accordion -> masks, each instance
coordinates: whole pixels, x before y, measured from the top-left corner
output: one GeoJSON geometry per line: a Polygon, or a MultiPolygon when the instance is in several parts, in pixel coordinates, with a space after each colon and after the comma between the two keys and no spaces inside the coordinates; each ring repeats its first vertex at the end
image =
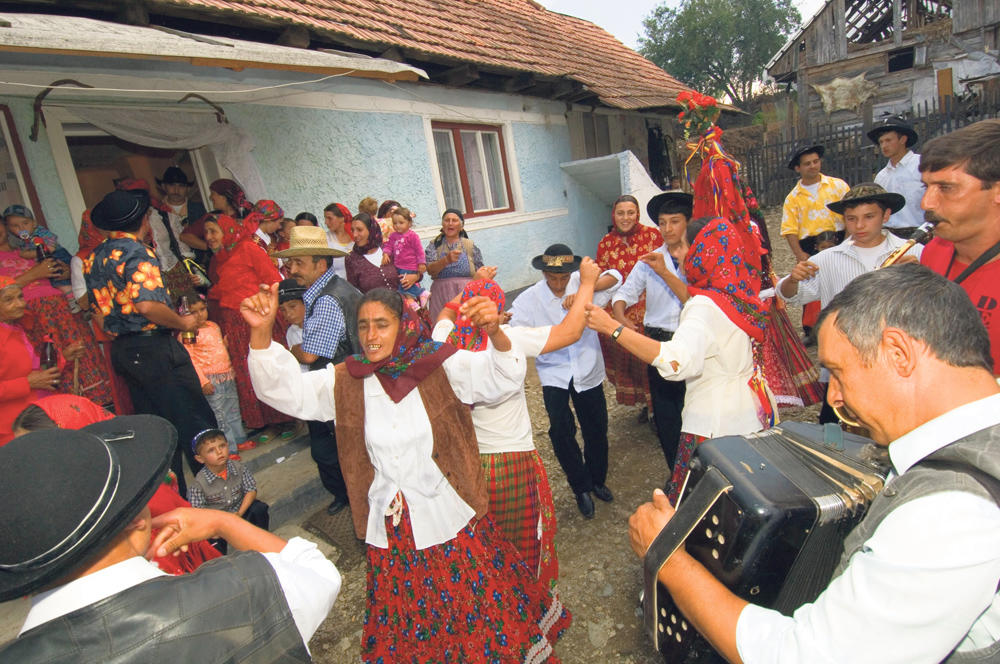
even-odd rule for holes
{"type": "Polygon", "coordinates": [[[838,426],[788,422],[754,435],[723,437],[704,442],[696,449],[675,515],[651,545],[644,559],[643,623],[667,664],[721,663],[725,661],[686,620],[656,576],[672,552],[682,546],[732,592],[750,602],[790,615],[797,607],[814,600],[827,585],[841,556],[843,539],[861,519],[884,484],[889,467],[886,450],[859,436],[845,433],[838,426]]]}

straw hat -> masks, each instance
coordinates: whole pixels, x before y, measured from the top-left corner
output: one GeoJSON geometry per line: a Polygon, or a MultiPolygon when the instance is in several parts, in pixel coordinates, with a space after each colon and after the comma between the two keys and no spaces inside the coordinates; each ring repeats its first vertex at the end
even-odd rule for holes
{"type": "Polygon", "coordinates": [[[275,257],[284,258],[303,256],[328,256],[339,257],[348,255],[344,251],[329,247],[327,243],[326,230],[317,226],[297,226],[291,229],[289,240],[289,249],[274,253],[275,257]]]}

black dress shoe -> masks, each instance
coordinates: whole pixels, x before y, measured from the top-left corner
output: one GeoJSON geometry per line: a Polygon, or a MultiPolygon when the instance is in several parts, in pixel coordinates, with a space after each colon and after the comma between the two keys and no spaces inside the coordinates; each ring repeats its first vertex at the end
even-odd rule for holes
{"type": "Polygon", "coordinates": [[[592,489],[593,494],[602,501],[607,502],[613,502],[613,495],[611,491],[604,485],[595,485],[592,489]]]}
{"type": "Polygon", "coordinates": [[[585,518],[590,519],[594,517],[595,509],[593,501],[588,492],[582,492],[575,495],[578,507],[581,513],[585,518]]]}
{"type": "Polygon", "coordinates": [[[337,497],[330,503],[326,510],[328,515],[334,515],[338,513],[348,506],[347,500],[339,497],[337,497]]]}

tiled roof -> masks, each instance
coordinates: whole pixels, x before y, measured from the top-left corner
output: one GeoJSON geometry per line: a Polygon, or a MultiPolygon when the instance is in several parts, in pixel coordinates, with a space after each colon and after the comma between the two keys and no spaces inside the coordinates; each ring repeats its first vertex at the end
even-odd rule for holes
{"type": "Polygon", "coordinates": [[[485,70],[569,78],[583,84],[606,105],[627,110],[677,105],[675,96],[687,87],[592,23],[546,10],[531,0],[318,0],[154,0],[147,4],[152,12],[212,16],[250,25],[301,26],[322,40],[380,52],[396,46],[414,60],[425,54],[428,60],[473,64],[485,70]]]}

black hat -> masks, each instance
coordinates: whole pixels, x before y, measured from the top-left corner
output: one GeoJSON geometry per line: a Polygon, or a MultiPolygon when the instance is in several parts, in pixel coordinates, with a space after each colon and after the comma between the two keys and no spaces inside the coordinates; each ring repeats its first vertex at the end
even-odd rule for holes
{"type": "Polygon", "coordinates": [[[133,190],[115,190],[106,195],[91,211],[91,220],[98,229],[109,231],[114,231],[131,228],[145,215],[150,206],[150,198],[148,192],[138,189],[133,190]]]}
{"type": "Polygon", "coordinates": [[[863,203],[880,202],[887,206],[893,214],[905,207],[906,199],[900,194],[887,192],[882,186],[872,182],[866,182],[854,186],[845,194],[841,200],[827,204],[828,209],[842,216],[847,207],[863,203]]]}
{"type": "Polygon", "coordinates": [[[555,244],[548,247],[542,255],[537,256],[532,259],[532,266],[536,269],[546,272],[559,273],[568,273],[578,270],[582,260],[580,256],[576,256],[568,246],[563,244],[555,244]]]}
{"type": "Polygon", "coordinates": [[[806,145],[796,148],[791,152],[788,161],[788,169],[793,170],[799,165],[800,158],[805,154],[815,152],[822,158],[825,152],[825,148],[823,145],[807,144],[806,145]]]}
{"type": "Polygon", "coordinates": [[[187,177],[183,170],[177,166],[170,166],[165,171],[162,178],[157,178],[156,180],[158,185],[171,184],[183,184],[189,187],[195,185],[195,181],[188,181],[187,177]]]}
{"type": "Polygon", "coordinates": [[[294,279],[284,279],[279,283],[278,290],[278,298],[279,304],[294,300],[302,300],[305,292],[307,289],[294,279]]]}
{"type": "Polygon", "coordinates": [[[670,190],[658,194],[654,196],[647,202],[646,209],[648,216],[654,223],[658,223],[658,218],[661,208],[666,204],[675,202],[686,206],[687,210],[687,216],[690,218],[693,206],[693,195],[680,190],[670,190]]]}
{"type": "Polygon", "coordinates": [[[894,116],[890,116],[878,122],[867,134],[868,138],[877,145],[882,134],[888,131],[894,131],[907,137],[906,147],[911,148],[915,146],[919,139],[918,134],[909,123],[898,117],[894,116]]]}
{"type": "Polygon", "coordinates": [[[0,449],[0,601],[7,601],[31,593],[65,576],[110,543],[144,507],[163,480],[176,445],[176,430],[167,420],[151,415],[121,416],[76,430],[52,429],[30,433],[12,440],[0,449]]]}

